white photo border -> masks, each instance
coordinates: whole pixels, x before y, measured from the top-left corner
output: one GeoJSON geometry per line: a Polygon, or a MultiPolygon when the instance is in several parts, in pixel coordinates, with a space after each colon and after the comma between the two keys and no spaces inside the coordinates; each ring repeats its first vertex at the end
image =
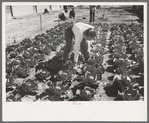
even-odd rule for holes
{"type": "Polygon", "coordinates": [[[2,121],[147,121],[147,3],[145,2],[91,2],[73,2],[73,6],[74,4],[81,5],[94,5],[98,4],[103,5],[144,5],[144,70],[145,68],[144,75],[145,78],[144,83],[144,101],[127,101],[123,102],[119,101],[106,101],[100,102],[102,101],[92,102],[81,102],[80,101],[81,105],[73,105],[72,102],[26,102],[21,102],[9,103],[5,101],[5,5],[29,5],[36,4],[45,5],[51,3],[49,4],[56,5],[72,5],[72,2],[3,2],[2,5],[2,106],[3,112],[2,121]]]}

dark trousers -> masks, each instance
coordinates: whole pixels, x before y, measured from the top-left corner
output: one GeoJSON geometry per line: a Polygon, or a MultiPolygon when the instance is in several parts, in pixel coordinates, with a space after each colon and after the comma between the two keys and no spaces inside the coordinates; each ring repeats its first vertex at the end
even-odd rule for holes
{"type": "Polygon", "coordinates": [[[62,13],[60,14],[59,15],[59,19],[65,21],[66,19],[65,15],[62,13]]]}
{"type": "Polygon", "coordinates": [[[75,12],[74,11],[70,11],[69,16],[69,18],[73,18],[74,20],[75,16],[75,12]]]}
{"type": "Polygon", "coordinates": [[[90,9],[90,23],[93,22],[94,22],[95,16],[95,12],[92,12],[90,9]]]}
{"type": "MultiPolygon", "coordinates": [[[[74,26],[72,26],[68,27],[65,31],[65,37],[66,43],[64,51],[63,58],[64,60],[68,60],[68,56],[71,50],[72,42],[72,38],[73,40],[74,35],[72,31],[72,27],[74,26]]],[[[80,45],[81,51],[83,55],[85,58],[86,61],[89,57],[88,48],[88,44],[85,38],[84,37],[80,45]]]]}

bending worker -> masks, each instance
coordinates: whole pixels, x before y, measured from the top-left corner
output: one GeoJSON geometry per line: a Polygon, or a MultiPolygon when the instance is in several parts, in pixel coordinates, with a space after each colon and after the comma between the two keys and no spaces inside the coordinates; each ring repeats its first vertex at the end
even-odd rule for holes
{"type": "Polygon", "coordinates": [[[71,49],[72,41],[73,37],[75,37],[74,48],[73,46],[74,58],[74,62],[76,63],[78,62],[79,52],[81,49],[81,52],[83,55],[86,61],[89,57],[89,52],[90,46],[89,44],[92,39],[93,41],[96,36],[96,34],[94,30],[94,27],[88,24],[83,23],[79,22],[72,25],[66,29],[65,35],[66,43],[63,57],[64,61],[67,61],[68,60],[68,56],[71,49]]]}
{"type": "Polygon", "coordinates": [[[63,10],[58,16],[58,20],[59,19],[63,21],[68,20],[69,19],[66,14],[68,11],[67,10],[63,10]]]}

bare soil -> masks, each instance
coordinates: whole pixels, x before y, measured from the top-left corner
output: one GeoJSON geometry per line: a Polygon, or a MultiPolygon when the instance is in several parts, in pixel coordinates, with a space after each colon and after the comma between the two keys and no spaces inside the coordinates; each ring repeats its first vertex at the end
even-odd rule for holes
{"type": "MultiPolygon", "coordinates": [[[[47,14],[42,14],[44,13],[38,14],[36,14],[25,16],[16,17],[16,18],[9,20],[5,20],[5,40],[6,44],[10,44],[10,43],[14,42],[14,38],[17,42],[19,42],[23,39],[29,37],[27,38],[32,38],[39,34],[41,34],[57,25],[59,23],[63,23],[63,21],[58,22],[58,14],[61,12],[59,11],[54,11],[56,12],[51,12],[47,14]],[[41,14],[41,20],[42,24],[41,26],[40,20],[40,16],[41,14]]],[[[100,9],[96,10],[95,17],[95,22],[99,22],[100,23],[104,22],[111,23],[132,23],[130,22],[136,23],[140,23],[138,22],[139,18],[135,15],[134,15],[127,10],[121,9],[120,8],[116,9],[109,9],[111,8],[105,9],[105,15],[103,20],[102,17],[103,8],[100,9]]],[[[81,9],[77,8],[76,11],[76,16],[75,20],[69,20],[67,21],[72,21],[74,22],[79,21],[87,23],[89,23],[89,9],[84,8],[81,9]]]]}

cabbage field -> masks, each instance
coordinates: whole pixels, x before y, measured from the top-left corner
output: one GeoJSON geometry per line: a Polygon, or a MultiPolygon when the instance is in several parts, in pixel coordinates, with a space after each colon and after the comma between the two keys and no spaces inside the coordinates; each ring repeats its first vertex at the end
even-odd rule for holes
{"type": "Polygon", "coordinates": [[[64,64],[62,58],[63,53],[65,45],[65,29],[73,22],[64,22],[66,23],[61,23],[54,27],[48,30],[44,33],[36,36],[32,39],[26,38],[20,42],[14,45],[8,45],[5,52],[6,60],[6,102],[21,102],[52,101],[120,101],[144,101],[144,49],[143,24],[127,23],[94,23],[93,25],[95,28],[97,35],[96,41],[92,42],[92,47],[90,57],[85,63],[83,57],[80,53],[79,60],[78,70],[74,69],[73,59],[73,55],[71,52],[70,54],[68,62],[64,64]]]}

